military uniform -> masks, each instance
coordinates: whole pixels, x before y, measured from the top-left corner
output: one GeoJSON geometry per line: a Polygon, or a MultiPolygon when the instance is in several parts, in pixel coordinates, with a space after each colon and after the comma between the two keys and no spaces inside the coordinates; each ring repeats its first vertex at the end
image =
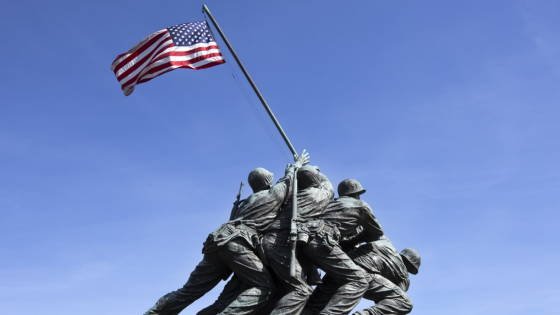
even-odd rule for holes
{"type": "MultiPolygon", "coordinates": [[[[283,288],[284,295],[280,296],[271,314],[275,315],[280,314],[298,315],[303,309],[307,300],[311,295],[313,291],[312,287],[308,285],[305,276],[304,271],[300,263],[296,260],[296,273],[295,278],[291,278],[289,273],[291,253],[289,246],[290,229],[292,216],[292,202],[288,202],[281,210],[278,216],[270,226],[268,231],[263,238],[263,245],[267,259],[278,280],[283,288]]],[[[313,186],[298,190],[297,196],[298,208],[298,225],[300,229],[305,226],[307,221],[318,217],[326,206],[334,196],[334,190],[331,183],[326,176],[318,172],[312,172],[315,182],[313,186]]],[[[298,187],[303,182],[302,178],[311,167],[306,166],[298,172],[298,187]]]]}
{"type": "Polygon", "coordinates": [[[323,308],[319,309],[319,314],[329,315],[334,314],[347,314],[356,306],[367,289],[366,273],[352,261],[350,257],[339,247],[339,240],[350,235],[360,226],[363,230],[358,238],[370,241],[378,239],[383,233],[381,226],[373,215],[370,207],[363,201],[352,197],[344,196],[330,202],[319,218],[324,223],[324,227],[317,232],[315,236],[307,245],[302,248],[302,252],[313,262],[326,273],[328,281],[318,285],[315,290],[321,291],[326,286],[331,294],[329,298],[324,300],[323,308]]]}
{"type": "MultiPolygon", "coordinates": [[[[304,239],[304,244],[298,247],[299,253],[304,255],[306,259],[320,268],[339,286],[334,295],[328,302],[321,314],[348,314],[360,300],[367,287],[365,274],[342,250],[338,244],[339,238],[348,235],[358,227],[362,226],[364,230],[363,238],[372,241],[383,235],[382,229],[366,203],[355,198],[345,197],[333,200],[334,192],[332,185],[325,176],[320,173],[319,184],[298,191],[298,216],[299,224],[298,237],[308,234],[304,239]]],[[[289,234],[288,226],[290,221],[283,218],[276,219],[271,228],[284,228],[271,231],[265,235],[263,242],[271,268],[279,278],[283,279],[284,288],[289,292],[278,301],[271,314],[300,314],[312,291],[310,286],[306,283],[300,264],[296,262],[296,279],[289,278],[290,251],[287,245],[289,234]]],[[[286,213],[292,213],[290,208],[286,213]]]]}
{"type": "Polygon", "coordinates": [[[242,204],[229,221],[208,236],[203,248],[204,258],[191,274],[189,279],[183,287],[160,298],[156,304],[145,313],[145,315],[176,315],[189,305],[209,291],[223,279],[227,279],[232,272],[245,285],[244,289],[234,300],[221,310],[220,314],[255,314],[274,293],[274,285],[271,275],[260,259],[255,253],[254,239],[265,230],[277,215],[279,209],[290,194],[295,169],[293,165],[286,169],[286,174],[278,183],[268,190],[262,190],[253,194],[242,204]]]}
{"type": "MultiPolygon", "coordinates": [[[[367,273],[368,288],[363,297],[376,303],[373,307],[356,312],[355,314],[366,315],[402,315],[410,313],[412,309],[412,303],[406,293],[410,284],[407,269],[399,254],[387,238],[384,237],[380,240],[365,244],[354,250],[348,252],[348,256],[367,273]]],[[[305,308],[305,315],[319,314],[334,294],[337,287],[336,283],[327,275],[323,280],[323,285],[316,289],[305,308]]]]}

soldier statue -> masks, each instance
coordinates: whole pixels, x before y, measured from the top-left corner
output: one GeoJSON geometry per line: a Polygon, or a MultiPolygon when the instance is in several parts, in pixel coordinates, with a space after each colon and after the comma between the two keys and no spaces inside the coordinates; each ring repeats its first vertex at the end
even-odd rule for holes
{"type": "MultiPolygon", "coordinates": [[[[384,236],[379,240],[365,244],[347,253],[350,258],[366,272],[369,285],[364,298],[375,302],[374,306],[357,312],[353,315],[404,315],[410,313],[413,305],[406,292],[411,284],[407,273],[417,274],[421,262],[420,255],[413,249],[407,248],[398,253],[388,238],[384,236]]],[[[316,289],[305,307],[304,314],[308,315],[319,314],[335,293],[337,286],[335,282],[325,275],[322,287],[316,289]]]]}
{"type": "MultiPolygon", "coordinates": [[[[284,205],[278,216],[270,226],[268,231],[263,238],[263,244],[268,263],[275,274],[281,288],[275,304],[270,314],[276,315],[281,314],[299,314],[303,309],[307,300],[311,296],[313,289],[307,282],[304,269],[297,259],[293,259],[289,243],[293,206],[293,201],[284,205]],[[290,276],[290,267],[291,263],[295,264],[295,275],[290,276]]],[[[320,172],[319,167],[306,165],[297,172],[297,198],[298,240],[303,236],[309,237],[306,226],[308,221],[312,220],[319,216],[330,201],[334,196],[334,191],[332,185],[326,176],[320,172]]]]}
{"type": "MultiPolygon", "coordinates": [[[[354,180],[343,181],[339,187],[340,198],[332,200],[334,192],[328,179],[316,168],[307,165],[298,174],[298,200],[299,226],[298,230],[299,254],[304,255],[306,259],[320,268],[335,282],[338,288],[320,314],[348,314],[357,304],[366,290],[368,285],[365,272],[354,263],[337,244],[340,238],[348,235],[360,226],[365,232],[360,235],[359,239],[365,241],[377,240],[383,233],[381,227],[373,215],[370,207],[358,197],[366,191],[354,180]]],[[[270,266],[289,292],[279,299],[271,314],[300,314],[312,291],[311,287],[305,282],[305,273],[300,264],[296,263],[297,270],[295,279],[288,276],[288,250],[286,244],[287,237],[286,222],[281,218],[282,214],[271,225],[271,231],[264,236],[263,243],[270,266]]]]}
{"type": "Polygon", "coordinates": [[[143,315],[176,315],[213,288],[222,280],[228,279],[232,271],[244,285],[244,290],[218,314],[250,315],[257,313],[265,304],[274,293],[275,286],[270,273],[256,253],[256,248],[259,244],[259,235],[263,233],[271,222],[275,219],[282,204],[289,198],[295,171],[309,162],[308,154],[304,150],[303,154],[294,156],[295,163],[286,168],[285,175],[273,186],[273,174],[262,168],[258,168],[250,172],[248,181],[254,193],[242,202],[236,202],[232,211],[231,220],[221,226],[209,235],[203,246],[203,259],[191,274],[186,284],[181,288],[163,296],[143,315]]]}

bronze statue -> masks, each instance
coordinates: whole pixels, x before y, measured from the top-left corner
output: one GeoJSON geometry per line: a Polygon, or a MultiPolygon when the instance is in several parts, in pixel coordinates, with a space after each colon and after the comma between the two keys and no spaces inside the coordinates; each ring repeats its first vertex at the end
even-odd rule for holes
{"type": "Polygon", "coordinates": [[[210,290],[221,280],[234,274],[214,304],[200,311],[198,315],[232,314],[273,315],[303,314],[307,315],[348,314],[358,303],[362,297],[374,301],[375,305],[367,309],[358,311],[356,315],[404,315],[411,311],[412,303],[406,294],[409,284],[408,272],[416,274],[420,265],[420,256],[412,249],[405,249],[399,255],[384,234],[369,205],[359,198],[365,191],[358,181],[351,179],[343,180],[338,187],[339,198],[333,200],[334,193],[330,180],[315,166],[303,165],[309,161],[305,152],[295,159],[295,163],[287,167],[285,176],[272,186],[272,173],[259,167],[249,174],[249,183],[254,193],[245,200],[235,201],[230,220],[208,236],[203,249],[204,257],[183,287],[162,297],[145,315],[175,315],[210,290]],[[289,244],[293,205],[297,208],[297,259],[292,260],[289,244]],[[309,283],[309,274],[315,265],[323,270],[326,274],[314,290],[309,283]],[[297,204],[292,203],[290,196],[297,178],[297,204]],[[289,273],[292,262],[296,271],[295,276],[289,273]]]}

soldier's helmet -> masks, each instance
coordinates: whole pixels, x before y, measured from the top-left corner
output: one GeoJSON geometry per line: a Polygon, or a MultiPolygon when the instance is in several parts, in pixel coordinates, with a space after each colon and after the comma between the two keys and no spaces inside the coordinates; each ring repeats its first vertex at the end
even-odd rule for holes
{"type": "Polygon", "coordinates": [[[405,263],[409,272],[412,274],[416,275],[421,264],[421,258],[418,252],[411,248],[404,248],[400,253],[401,257],[405,263]]]}
{"type": "Polygon", "coordinates": [[[271,187],[273,180],[273,175],[274,174],[263,168],[256,168],[249,173],[248,180],[249,184],[253,190],[253,192],[257,192],[271,187]]]}
{"type": "Polygon", "coordinates": [[[324,176],[322,174],[317,166],[305,165],[299,168],[297,172],[298,188],[300,190],[310,187],[318,187],[321,183],[324,176]]]}
{"type": "Polygon", "coordinates": [[[346,179],[339,183],[337,190],[338,190],[339,197],[354,195],[355,194],[360,195],[366,192],[366,191],[358,181],[354,179],[346,179]]]}

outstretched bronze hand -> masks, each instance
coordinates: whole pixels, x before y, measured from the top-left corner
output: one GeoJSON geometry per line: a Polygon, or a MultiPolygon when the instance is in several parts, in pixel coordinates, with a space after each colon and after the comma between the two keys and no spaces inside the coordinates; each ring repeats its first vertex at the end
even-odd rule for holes
{"type": "Polygon", "coordinates": [[[296,168],[300,168],[304,165],[308,164],[309,162],[309,155],[306,151],[305,148],[302,153],[300,155],[294,154],[294,161],[295,161],[294,165],[296,168]]]}

